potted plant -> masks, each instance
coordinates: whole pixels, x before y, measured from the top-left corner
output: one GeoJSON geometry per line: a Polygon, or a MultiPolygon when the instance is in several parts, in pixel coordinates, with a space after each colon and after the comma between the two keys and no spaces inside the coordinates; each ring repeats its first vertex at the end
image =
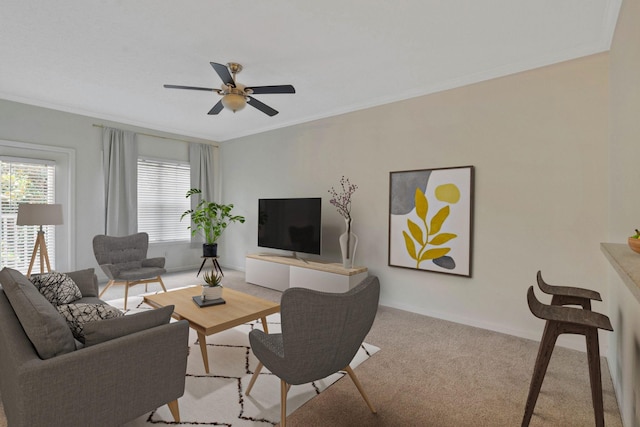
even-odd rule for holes
{"type": "MultiPolygon", "coordinates": [[[[181,215],[181,220],[189,214],[193,225],[188,227],[191,231],[193,236],[197,233],[201,233],[205,240],[203,247],[203,257],[217,257],[217,240],[230,223],[238,222],[245,223],[245,217],[231,214],[234,204],[225,205],[207,201],[202,198],[195,208],[186,211],[181,215]]],[[[199,189],[190,189],[186,194],[187,198],[203,192],[199,189]]]]}
{"type": "Polygon", "coordinates": [[[202,299],[203,301],[207,300],[218,299],[222,297],[222,287],[221,283],[222,277],[222,273],[212,270],[204,273],[203,278],[205,282],[202,286],[202,299]]]}

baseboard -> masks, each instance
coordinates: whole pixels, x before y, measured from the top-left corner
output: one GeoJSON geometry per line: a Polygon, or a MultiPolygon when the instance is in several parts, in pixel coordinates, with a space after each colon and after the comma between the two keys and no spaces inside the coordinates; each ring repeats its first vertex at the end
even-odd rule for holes
{"type": "MultiPolygon", "coordinates": [[[[452,322],[505,334],[538,342],[540,341],[542,334],[542,328],[537,332],[513,328],[500,324],[489,322],[480,321],[466,317],[438,311],[434,310],[426,310],[423,308],[381,299],[380,304],[384,306],[398,309],[452,322]]],[[[583,336],[573,335],[561,335],[557,341],[557,345],[566,348],[586,352],[586,344],[583,336]]],[[[608,353],[608,339],[607,342],[600,341],[600,355],[605,358],[608,353]]]]}
{"type": "Polygon", "coordinates": [[[180,266],[166,269],[168,273],[175,273],[180,272],[194,270],[198,270],[200,266],[201,265],[193,265],[189,266],[180,266]]]}

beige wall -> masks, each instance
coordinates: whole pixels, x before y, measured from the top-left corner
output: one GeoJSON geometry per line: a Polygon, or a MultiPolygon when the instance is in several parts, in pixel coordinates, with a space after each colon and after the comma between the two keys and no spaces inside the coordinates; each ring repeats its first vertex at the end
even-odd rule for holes
{"type": "MultiPolygon", "coordinates": [[[[610,242],[624,242],[636,227],[640,229],[640,27],[640,2],[636,0],[624,0],[622,5],[610,53],[610,79],[611,119],[610,158],[611,162],[609,218],[610,242]]],[[[608,358],[625,426],[640,426],[640,305],[614,271],[609,268],[610,298],[610,311],[614,329],[608,358]]]]}
{"type": "Polygon", "coordinates": [[[610,53],[611,99],[611,205],[610,225],[611,238],[616,241],[621,241],[633,233],[634,228],[640,228],[640,24],[640,2],[636,0],[623,1],[610,53]]]}
{"type": "MultiPolygon", "coordinates": [[[[598,245],[607,238],[608,160],[608,55],[600,54],[470,86],[225,142],[221,145],[223,164],[223,201],[234,203],[248,219],[247,224],[231,228],[225,237],[222,260],[229,266],[244,269],[244,254],[261,251],[257,246],[256,231],[257,198],[265,197],[323,196],[323,257],[339,261],[338,237],[345,223],[329,203],[327,190],[344,175],[360,186],[353,198],[354,231],[360,238],[356,260],[382,279],[382,304],[536,339],[540,339],[543,323],[532,316],[526,304],[526,289],[535,282],[536,270],[541,269],[550,282],[580,284],[607,293],[605,282],[607,267],[598,245]],[[388,221],[388,184],[390,171],[457,166],[472,165],[476,167],[473,278],[469,278],[387,267],[388,221]]],[[[584,349],[584,342],[577,340],[565,343],[584,349]]],[[[594,307],[606,313],[606,307],[594,307]]]]}

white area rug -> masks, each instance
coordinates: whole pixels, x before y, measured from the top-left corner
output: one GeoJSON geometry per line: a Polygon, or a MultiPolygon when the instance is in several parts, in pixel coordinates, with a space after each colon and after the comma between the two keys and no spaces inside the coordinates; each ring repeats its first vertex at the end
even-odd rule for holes
{"type": "MultiPolygon", "coordinates": [[[[280,380],[264,368],[255,384],[250,396],[243,395],[257,364],[257,360],[250,349],[248,334],[254,326],[261,329],[260,322],[251,322],[229,330],[207,337],[210,373],[206,375],[195,331],[190,329],[189,341],[190,349],[187,366],[185,393],[179,400],[181,422],[176,425],[207,425],[237,427],[242,426],[274,426],[280,421],[280,380]]],[[[292,386],[288,394],[287,405],[287,414],[291,413],[346,374],[341,372],[309,384],[292,386]]],[[[156,410],[127,424],[127,427],[147,426],[154,424],[176,424],[165,404],[156,410]]],[[[350,365],[353,369],[380,349],[364,342],[361,348],[350,365]]],[[[142,302],[142,297],[129,297],[127,315],[151,308],[142,302]]],[[[267,318],[270,333],[280,333],[280,318],[278,313],[267,318]]],[[[109,301],[110,305],[123,309],[123,299],[109,301]]]]}

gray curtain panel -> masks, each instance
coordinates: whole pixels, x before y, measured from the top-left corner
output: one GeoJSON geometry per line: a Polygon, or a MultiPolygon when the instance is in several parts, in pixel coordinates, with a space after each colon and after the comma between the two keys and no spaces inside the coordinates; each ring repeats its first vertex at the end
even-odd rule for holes
{"type": "MultiPolygon", "coordinates": [[[[191,142],[189,146],[190,174],[190,182],[191,188],[198,188],[202,190],[200,197],[191,197],[190,202],[193,210],[200,200],[216,201],[217,192],[216,187],[218,183],[216,177],[217,147],[210,145],[191,142]]],[[[201,242],[201,240],[197,234],[191,238],[192,243],[201,242]]]]}
{"type": "MultiPolygon", "coordinates": [[[[202,190],[202,198],[208,201],[216,201],[217,190],[216,192],[217,181],[215,178],[215,172],[217,156],[217,148],[211,145],[195,143],[191,142],[189,146],[190,174],[191,188],[198,188],[202,190]]],[[[197,204],[198,200],[192,199],[191,204],[194,209],[197,204]]]]}
{"type": "Polygon", "coordinates": [[[138,149],[135,133],[114,128],[104,127],[103,132],[103,161],[105,192],[105,234],[112,236],[123,236],[137,233],[137,169],[138,149]]]}

